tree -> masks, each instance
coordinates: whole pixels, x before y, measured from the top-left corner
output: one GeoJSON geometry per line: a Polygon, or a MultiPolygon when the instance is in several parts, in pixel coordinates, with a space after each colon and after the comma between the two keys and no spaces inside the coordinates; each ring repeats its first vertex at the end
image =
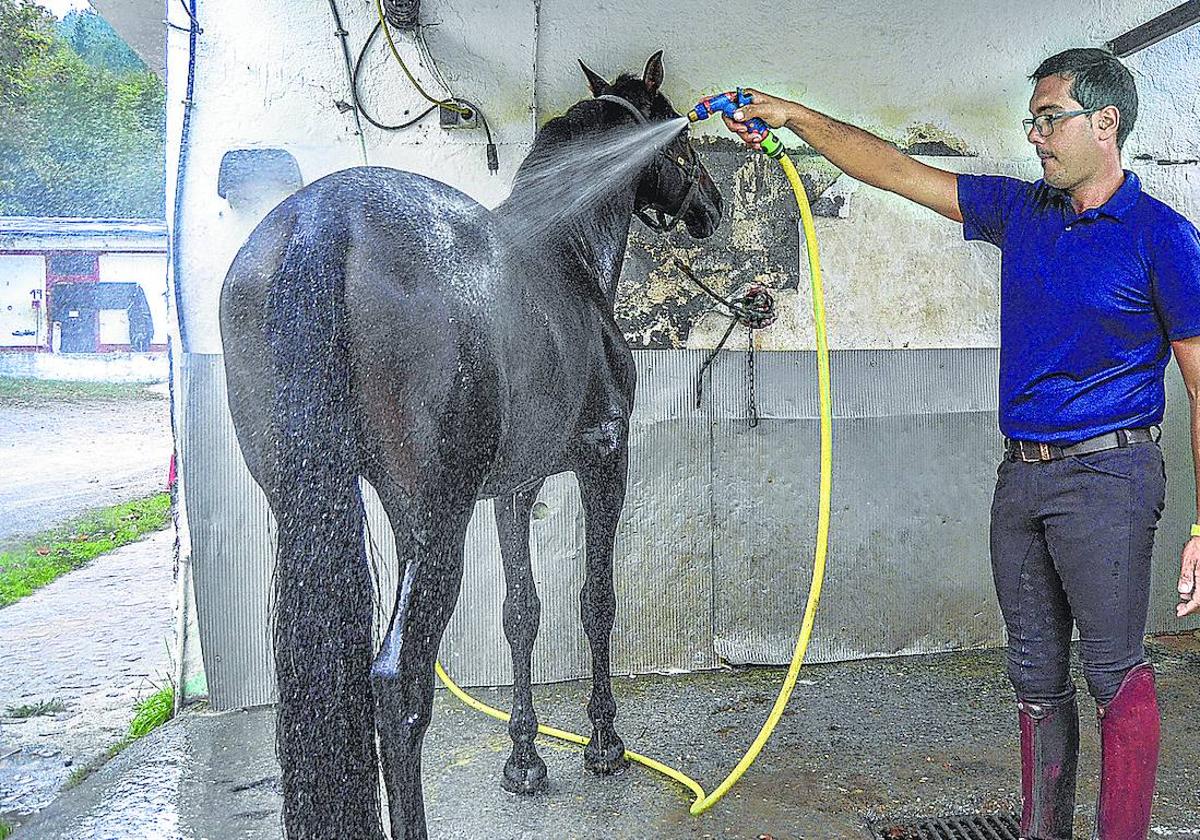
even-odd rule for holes
{"type": "Polygon", "coordinates": [[[109,70],[118,74],[130,71],[143,71],[147,69],[145,64],[121,38],[104,18],[91,9],[73,10],[67,13],[57,27],[59,33],[65,42],[82,58],[93,67],[109,70]]]}
{"type": "Polygon", "coordinates": [[[0,114],[5,113],[13,104],[21,101],[28,92],[22,85],[22,71],[29,64],[37,60],[49,50],[54,40],[54,20],[47,10],[27,0],[0,0],[0,114]]]}
{"type": "MultiPolygon", "coordinates": [[[[165,92],[159,79],[143,67],[115,70],[89,64],[56,30],[54,18],[28,0],[0,0],[0,215],[164,217],[165,130],[165,92]]],[[[120,64],[119,55],[91,23],[75,24],[72,33],[99,65],[120,64]]]]}

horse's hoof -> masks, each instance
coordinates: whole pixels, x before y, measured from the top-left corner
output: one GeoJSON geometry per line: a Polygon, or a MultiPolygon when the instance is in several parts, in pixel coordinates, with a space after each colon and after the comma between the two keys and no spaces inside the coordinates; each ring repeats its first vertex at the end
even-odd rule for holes
{"type": "Polygon", "coordinates": [[[601,775],[609,775],[617,773],[628,767],[629,762],[625,755],[625,747],[620,737],[613,733],[606,737],[602,737],[594,734],[591,740],[584,750],[584,765],[586,770],[601,775]]]}
{"type": "Polygon", "coordinates": [[[547,769],[543,760],[535,752],[528,766],[520,766],[511,756],[507,761],[504,768],[501,784],[503,789],[510,793],[522,795],[533,795],[543,791],[548,787],[547,769]]]}

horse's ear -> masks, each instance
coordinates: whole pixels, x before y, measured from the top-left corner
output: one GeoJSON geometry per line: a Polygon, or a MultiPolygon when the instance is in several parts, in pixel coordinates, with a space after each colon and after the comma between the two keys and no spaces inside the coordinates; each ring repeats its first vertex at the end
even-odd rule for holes
{"type": "Polygon", "coordinates": [[[610,88],[609,83],[583,63],[582,59],[579,59],[579,64],[587,80],[590,89],[594,97],[600,96],[607,92],[610,88]]]}
{"type": "Polygon", "coordinates": [[[644,70],[643,79],[646,88],[651,95],[657,94],[662,84],[664,75],[662,59],[663,51],[659,50],[649,58],[644,70]]]}

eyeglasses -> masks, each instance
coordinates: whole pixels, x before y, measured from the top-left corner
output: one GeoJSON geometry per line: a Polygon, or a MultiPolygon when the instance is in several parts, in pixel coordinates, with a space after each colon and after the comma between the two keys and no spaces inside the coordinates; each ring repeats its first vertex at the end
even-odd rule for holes
{"type": "Polygon", "coordinates": [[[1052,135],[1055,122],[1074,116],[1093,114],[1102,109],[1096,108],[1061,112],[1052,114],[1044,114],[1034,118],[1028,118],[1021,121],[1027,135],[1035,127],[1040,137],[1045,137],[1052,135]]]}

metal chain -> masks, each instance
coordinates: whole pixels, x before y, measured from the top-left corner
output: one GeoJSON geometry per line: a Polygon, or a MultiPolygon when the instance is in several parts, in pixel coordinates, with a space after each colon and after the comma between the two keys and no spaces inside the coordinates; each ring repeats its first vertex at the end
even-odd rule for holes
{"type": "Polygon", "coordinates": [[[759,418],[756,400],[755,379],[755,364],[754,331],[752,327],[747,326],[748,348],[747,356],[748,392],[749,428],[756,428],[759,423],[759,418]]]}

